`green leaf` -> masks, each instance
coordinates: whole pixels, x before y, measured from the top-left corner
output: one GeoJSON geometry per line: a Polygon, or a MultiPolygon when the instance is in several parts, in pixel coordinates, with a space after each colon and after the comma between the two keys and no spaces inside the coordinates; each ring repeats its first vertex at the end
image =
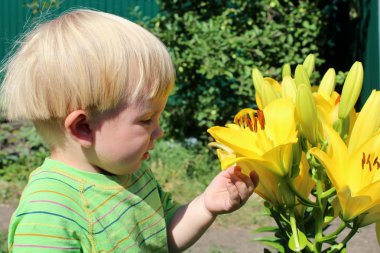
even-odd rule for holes
{"type": "Polygon", "coordinates": [[[260,238],[255,238],[254,241],[259,241],[261,244],[269,246],[277,250],[278,252],[285,253],[285,249],[281,242],[278,238],[272,237],[258,237],[260,238]]]}
{"type": "Polygon", "coordinates": [[[296,241],[295,234],[292,235],[289,239],[288,245],[290,249],[296,252],[299,252],[307,246],[307,242],[308,242],[307,238],[304,233],[298,230],[298,245],[296,245],[296,241]]]}
{"type": "Polygon", "coordinates": [[[324,220],[325,223],[329,223],[334,220],[335,216],[334,218],[334,208],[331,206],[330,205],[325,213],[324,220]]]}
{"type": "Polygon", "coordinates": [[[255,230],[254,233],[270,232],[276,232],[280,229],[278,227],[272,226],[264,226],[262,227],[261,227],[255,230]]]}
{"type": "Polygon", "coordinates": [[[285,249],[281,244],[281,243],[264,242],[263,242],[261,243],[268,246],[269,246],[275,249],[279,252],[281,253],[285,253],[285,249]]]}
{"type": "Polygon", "coordinates": [[[333,245],[328,249],[327,249],[326,253],[336,253],[334,252],[346,253],[346,249],[344,246],[342,249],[342,244],[336,244],[338,245],[333,245]]]}
{"type": "Polygon", "coordinates": [[[265,237],[260,237],[254,238],[254,241],[265,242],[275,242],[279,240],[278,238],[271,236],[263,236],[265,237]]]}

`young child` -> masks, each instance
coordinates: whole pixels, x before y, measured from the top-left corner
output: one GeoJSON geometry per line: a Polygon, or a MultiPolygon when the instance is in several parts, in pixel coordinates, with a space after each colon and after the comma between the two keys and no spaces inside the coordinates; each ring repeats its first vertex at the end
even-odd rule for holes
{"type": "Polygon", "coordinates": [[[218,214],[229,213],[241,207],[251,195],[258,183],[258,177],[254,172],[249,176],[243,175],[238,167],[232,167],[218,174],[203,193],[188,204],[181,206],[174,202],[169,193],[164,192],[149,169],[140,169],[141,162],[149,157],[149,151],[154,148],[154,142],[164,135],[158,122],[174,83],[174,69],[169,55],[163,44],[153,35],[139,26],[118,16],[91,10],[76,10],[40,25],[27,34],[14,55],[8,62],[3,70],[6,74],[1,89],[1,99],[3,111],[9,120],[32,120],[39,133],[49,145],[52,154],[39,168],[32,172],[17,209],[12,218],[9,230],[9,252],[173,252],[182,251],[192,245],[212,223],[218,214]]]}

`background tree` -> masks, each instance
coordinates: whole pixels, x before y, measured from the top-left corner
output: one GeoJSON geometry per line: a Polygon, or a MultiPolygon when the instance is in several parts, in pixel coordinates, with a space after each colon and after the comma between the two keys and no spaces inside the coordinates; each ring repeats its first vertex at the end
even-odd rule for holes
{"type": "MultiPolygon", "coordinates": [[[[171,51],[177,72],[177,84],[176,89],[168,104],[164,122],[167,131],[173,138],[182,138],[193,136],[203,139],[207,138],[206,128],[216,124],[220,125],[232,120],[233,115],[240,109],[254,106],[254,93],[251,77],[252,67],[258,67],[267,76],[280,79],[281,66],[285,63],[290,63],[294,69],[311,52],[317,56],[317,72],[312,78],[313,84],[318,85],[320,75],[329,67],[346,71],[353,60],[362,60],[362,53],[358,49],[363,38],[363,6],[370,1],[346,0],[323,1],[319,0],[263,0],[259,1],[227,0],[193,1],[159,0],[160,11],[157,17],[150,21],[148,25],[163,41],[171,51]],[[357,38],[361,38],[357,44],[349,43],[357,38]],[[323,65],[328,61],[328,66],[323,65]]],[[[338,82],[343,80],[344,76],[341,72],[338,82]]]]}

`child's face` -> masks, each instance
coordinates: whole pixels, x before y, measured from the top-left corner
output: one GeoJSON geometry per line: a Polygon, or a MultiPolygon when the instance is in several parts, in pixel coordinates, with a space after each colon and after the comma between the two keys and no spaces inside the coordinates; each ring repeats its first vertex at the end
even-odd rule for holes
{"type": "Polygon", "coordinates": [[[95,154],[91,159],[92,164],[110,173],[118,175],[123,175],[135,172],[139,169],[141,162],[149,157],[149,150],[153,149],[154,145],[154,141],[163,136],[163,132],[160,127],[159,120],[161,114],[165,107],[167,101],[167,97],[156,99],[140,104],[132,104],[118,112],[115,116],[102,120],[96,126],[95,132],[94,147],[95,154]]]}

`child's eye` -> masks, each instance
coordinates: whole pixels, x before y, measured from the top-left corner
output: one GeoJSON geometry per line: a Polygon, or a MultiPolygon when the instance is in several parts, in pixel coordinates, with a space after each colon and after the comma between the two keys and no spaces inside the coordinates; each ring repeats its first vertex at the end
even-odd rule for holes
{"type": "Polygon", "coordinates": [[[145,124],[149,124],[152,123],[152,119],[151,118],[149,119],[141,120],[141,123],[145,124]]]}

